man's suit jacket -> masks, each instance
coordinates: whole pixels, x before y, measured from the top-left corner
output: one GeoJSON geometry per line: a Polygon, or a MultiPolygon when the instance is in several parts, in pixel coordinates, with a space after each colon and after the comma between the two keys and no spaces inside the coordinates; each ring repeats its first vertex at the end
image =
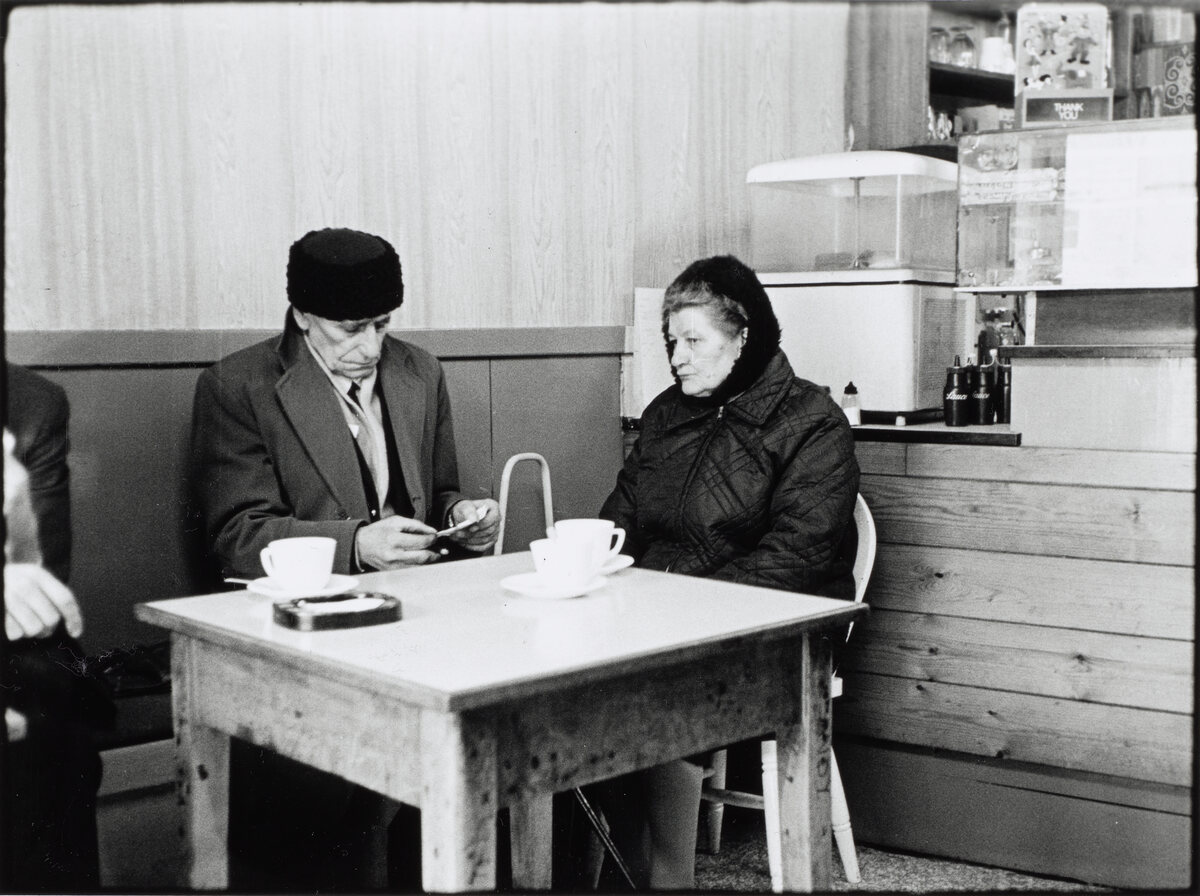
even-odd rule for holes
{"type": "MultiPolygon", "coordinates": [[[[352,574],[354,532],[368,520],[369,510],[355,447],[332,384],[309,350],[289,310],[282,334],[226,357],[200,375],[195,395],[192,439],[193,483],[203,515],[207,543],[223,575],[262,576],[260,552],[272,539],[297,536],[329,536],[337,540],[333,571],[352,574]]],[[[431,354],[388,335],[377,369],[414,518],[440,526],[452,504],[461,499],[449,398],[440,364],[431,354]]]]}
{"type": "Polygon", "coordinates": [[[12,363],[6,363],[6,425],[15,438],[14,456],[28,471],[31,502],[36,519],[43,566],[64,583],[69,579],[72,541],[69,486],[68,437],[69,402],[63,388],[42,376],[12,363]]]}

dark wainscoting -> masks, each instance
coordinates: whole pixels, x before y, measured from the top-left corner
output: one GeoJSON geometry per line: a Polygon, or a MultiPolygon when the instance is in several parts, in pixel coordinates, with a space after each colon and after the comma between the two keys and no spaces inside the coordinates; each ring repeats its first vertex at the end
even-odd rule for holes
{"type": "MultiPolygon", "coordinates": [[[[185,522],[188,488],[187,450],[193,390],[200,372],[220,357],[274,334],[263,330],[202,331],[69,331],[7,334],[7,359],[40,371],[66,388],[71,404],[71,465],[74,542],[72,583],[85,609],[84,647],[91,653],[161,639],[162,633],[133,619],[131,608],[137,602],[196,593],[202,580],[185,522]]],[[[611,487],[623,457],[620,423],[620,358],[626,342],[623,327],[395,331],[396,335],[435,353],[444,363],[453,408],[462,485],[470,496],[497,496],[504,462],[514,453],[534,450],[545,456],[552,470],[555,518],[595,515],[611,487]]],[[[540,478],[528,463],[513,477],[504,550],[523,550],[542,530],[540,478]]]]}

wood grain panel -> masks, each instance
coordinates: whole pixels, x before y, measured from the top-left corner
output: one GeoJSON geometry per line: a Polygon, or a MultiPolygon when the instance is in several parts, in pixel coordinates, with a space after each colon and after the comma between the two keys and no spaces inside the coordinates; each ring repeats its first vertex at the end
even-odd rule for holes
{"type": "Polygon", "coordinates": [[[744,174],[761,161],[841,148],[846,9],[843,4],[717,2],[676,4],[391,3],[79,5],[22,7],[11,16],[7,38],[6,325],[10,330],[75,329],[276,328],[284,308],[287,246],[307,229],[344,225],[378,232],[393,241],[404,263],[407,296],[396,322],[409,328],[626,325],[634,286],[664,284],[696,256],[746,252],[750,238],[744,174]]]}
{"type": "Polygon", "coordinates": [[[1190,792],[1174,788],[1124,781],[1116,788],[1108,780],[1051,769],[1028,769],[1010,763],[867,742],[834,739],[857,839],[873,845],[1134,890],[1186,889],[1192,885],[1193,848],[1190,792]]]}
{"type": "Polygon", "coordinates": [[[941,479],[912,479],[867,475],[860,487],[875,517],[880,541],[984,549],[1003,552],[1120,560],[1185,566],[1193,564],[1195,525],[1192,493],[941,479]]]}
{"type": "Polygon", "coordinates": [[[856,458],[863,473],[891,475],[905,475],[907,460],[907,445],[894,443],[868,442],[856,441],[855,446],[856,458]]]}
{"type": "Polygon", "coordinates": [[[445,361],[443,367],[450,397],[461,492],[476,499],[495,496],[492,478],[492,456],[490,406],[490,362],[480,359],[445,361]]]}
{"type": "Polygon", "coordinates": [[[1091,450],[1066,448],[1041,448],[1027,447],[1020,451],[989,447],[933,445],[919,445],[910,447],[907,458],[907,472],[910,476],[1088,485],[1111,487],[1195,491],[1195,455],[1160,452],[1091,450]]]}
{"type": "MultiPolygon", "coordinates": [[[[555,518],[594,517],[614,485],[623,457],[619,412],[619,365],[616,357],[495,360],[492,367],[493,474],[497,498],[503,465],[514,454],[531,451],[542,454],[550,467],[555,518]]],[[[504,550],[526,550],[530,539],[544,536],[540,473],[532,463],[521,464],[512,478],[504,550]]]]}
{"type": "Polygon", "coordinates": [[[875,567],[866,598],[874,610],[892,610],[1120,634],[1193,642],[1195,628],[1195,594],[1193,568],[1026,555],[1014,556],[993,551],[885,544],[879,544],[875,567]]]}
{"type": "Polygon", "coordinates": [[[840,732],[967,753],[1177,785],[1190,785],[1192,778],[1192,716],[1094,704],[970,687],[851,672],[845,676],[845,696],[835,704],[835,725],[840,732]]]}
{"type": "Polygon", "coordinates": [[[1190,714],[1194,703],[1193,681],[1194,653],[1192,643],[1029,625],[875,609],[847,647],[841,669],[932,682],[941,682],[1101,704],[1190,714]]]}
{"type": "Polygon", "coordinates": [[[192,677],[190,720],[354,781],[400,801],[419,806],[420,778],[418,767],[419,707],[400,705],[356,683],[344,681],[294,665],[290,666],[221,645],[198,640],[192,642],[191,662],[204,665],[204,675],[192,677]],[[287,676],[291,684],[282,697],[275,682],[278,676],[287,676]]]}
{"type": "Polygon", "coordinates": [[[926,143],[924,111],[929,98],[925,43],[929,14],[928,3],[877,2],[850,4],[849,45],[852,49],[847,62],[847,118],[855,132],[854,149],[891,149],[926,143]]]}

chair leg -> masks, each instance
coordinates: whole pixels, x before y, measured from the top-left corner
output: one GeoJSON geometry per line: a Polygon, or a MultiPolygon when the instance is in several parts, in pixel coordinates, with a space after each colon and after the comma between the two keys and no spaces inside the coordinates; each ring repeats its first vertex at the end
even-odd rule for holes
{"type": "MultiPolygon", "coordinates": [[[[714,854],[719,854],[723,819],[724,803],[710,802],[705,805],[707,852],[714,854]]],[[[713,752],[711,757],[712,773],[710,780],[711,786],[722,790],[726,787],[727,752],[724,748],[713,752]]]]}
{"type": "Polygon", "coordinates": [[[832,826],[836,844],[844,867],[846,878],[849,883],[860,883],[860,873],[857,860],[848,807],[839,768],[835,757],[831,750],[831,786],[832,826]]]}
{"type": "Polygon", "coordinates": [[[762,766],[762,784],[768,860],[772,892],[782,893],[781,848],[780,823],[778,801],[778,773],[776,740],[770,739],[761,742],[760,751],[762,766]]]}

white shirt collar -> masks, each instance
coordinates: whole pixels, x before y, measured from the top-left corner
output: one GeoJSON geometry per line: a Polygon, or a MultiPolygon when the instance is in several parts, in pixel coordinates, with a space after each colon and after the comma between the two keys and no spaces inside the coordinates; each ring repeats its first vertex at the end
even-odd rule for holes
{"type": "MultiPolygon", "coordinates": [[[[348,394],[351,384],[356,381],[331,371],[312,344],[307,332],[304,332],[304,340],[308,349],[318,365],[337,390],[339,394],[348,400],[348,394]]],[[[360,388],[360,394],[369,396],[373,394],[378,374],[377,366],[368,376],[358,381],[360,388]]]]}

